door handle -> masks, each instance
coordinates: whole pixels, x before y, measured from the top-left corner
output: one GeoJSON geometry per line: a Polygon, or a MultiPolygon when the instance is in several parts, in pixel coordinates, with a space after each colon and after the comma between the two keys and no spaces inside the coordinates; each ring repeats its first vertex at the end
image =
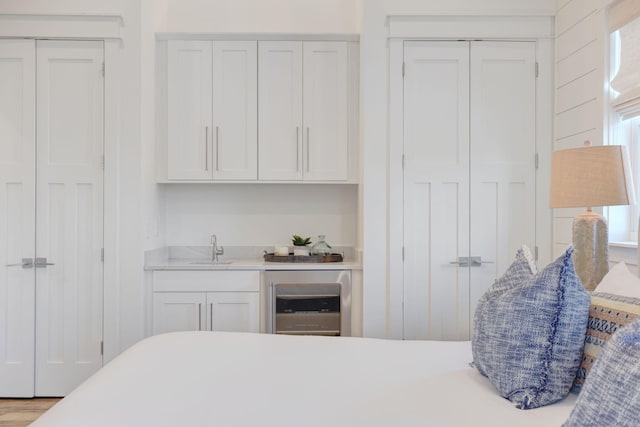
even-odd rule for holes
{"type": "Polygon", "coordinates": [[[52,266],[56,264],[47,262],[47,258],[46,257],[40,258],[36,257],[38,258],[35,258],[35,268],[45,268],[48,266],[52,266]]]}
{"type": "Polygon", "coordinates": [[[492,264],[495,262],[491,261],[482,261],[482,258],[479,256],[473,256],[469,258],[471,267],[478,267],[482,265],[483,264],[492,264]]]}
{"type": "Polygon", "coordinates": [[[449,262],[449,264],[454,264],[460,267],[468,267],[469,265],[469,258],[467,257],[458,257],[458,260],[449,262]]]}
{"type": "Polygon", "coordinates": [[[484,264],[493,264],[493,261],[482,261],[481,256],[474,256],[470,257],[459,257],[457,261],[453,261],[448,264],[454,264],[460,267],[478,267],[484,264]]]}
{"type": "Polygon", "coordinates": [[[22,258],[22,259],[21,263],[6,264],[6,268],[7,267],[21,266],[23,268],[33,268],[33,259],[31,258],[22,258]]]}

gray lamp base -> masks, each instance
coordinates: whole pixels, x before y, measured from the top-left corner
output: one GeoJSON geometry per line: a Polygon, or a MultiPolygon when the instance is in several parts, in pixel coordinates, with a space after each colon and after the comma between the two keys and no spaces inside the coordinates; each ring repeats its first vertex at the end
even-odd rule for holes
{"type": "Polygon", "coordinates": [[[574,219],[573,226],[573,238],[574,250],[573,257],[576,271],[583,285],[586,290],[593,291],[609,270],[608,249],[608,227],[605,218],[597,213],[588,210],[574,219]]]}

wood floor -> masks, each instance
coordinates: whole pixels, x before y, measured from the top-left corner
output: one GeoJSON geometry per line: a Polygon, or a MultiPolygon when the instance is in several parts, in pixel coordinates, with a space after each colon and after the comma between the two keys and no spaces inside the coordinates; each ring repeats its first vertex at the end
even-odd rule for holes
{"type": "Polygon", "coordinates": [[[0,427],[23,427],[27,426],[38,418],[41,414],[45,412],[57,402],[61,399],[59,398],[34,398],[32,399],[0,399],[0,427]]]}

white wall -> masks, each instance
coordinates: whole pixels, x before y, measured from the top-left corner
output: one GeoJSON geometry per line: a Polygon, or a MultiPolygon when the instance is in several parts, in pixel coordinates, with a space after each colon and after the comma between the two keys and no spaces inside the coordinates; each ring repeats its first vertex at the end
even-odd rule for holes
{"type": "Polygon", "coordinates": [[[555,10],[554,0],[429,0],[367,0],[363,3],[361,43],[361,134],[364,174],[363,185],[363,253],[364,257],[363,286],[363,335],[384,337],[389,335],[389,274],[388,231],[390,226],[388,217],[389,185],[388,144],[389,124],[388,120],[389,90],[387,30],[387,16],[392,15],[475,15],[524,15],[531,14],[552,16],[555,10]]]}
{"type": "MultiPolygon", "coordinates": [[[[607,106],[607,95],[605,82],[609,73],[609,35],[607,27],[607,7],[614,0],[557,0],[556,21],[556,120],[554,149],[558,150],[582,146],[584,140],[589,140],[594,146],[614,142],[609,131],[609,110],[607,106]]],[[[576,207],[575,209],[554,209],[554,252],[557,257],[572,241],[572,219],[584,210],[576,207]]],[[[610,263],[623,262],[629,265],[632,272],[638,263],[636,248],[620,246],[610,246],[610,263]]],[[[610,224],[610,236],[615,239],[615,225],[610,224]]]]}
{"type": "Polygon", "coordinates": [[[229,246],[269,246],[290,244],[290,235],[295,234],[310,236],[314,242],[317,235],[324,234],[331,245],[344,246],[355,246],[357,241],[357,185],[257,184],[170,184],[165,186],[166,195],[167,235],[166,244],[170,246],[209,245],[211,234],[216,234],[220,245],[229,246]]]}
{"type": "MultiPolygon", "coordinates": [[[[604,105],[604,85],[607,60],[605,56],[605,49],[608,39],[605,24],[606,15],[603,6],[603,0],[558,0],[556,15],[556,62],[555,131],[554,150],[581,147],[586,139],[594,145],[602,145],[606,138],[606,115],[604,105]]],[[[554,209],[554,256],[559,256],[572,241],[572,220],[585,209],[574,209],[554,209]]]]}
{"type": "Polygon", "coordinates": [[[230,32],[303,33],[359,33],[360,0],[199,0],[169,0],[167,32],[230,32]]]}
{"type": "Polygon", "coordinates": [[[141,10],[140,30],[141,38],[140,70],[141,116],[141,133],[140,137],[141,147],[141,167],[142,181],[141,185],[142,219],[141,231],[144,238],[144,250],[157,248],[163,246],[165,241],[164,198],[162,190],[156,183],[156,153],[155,149],[156,139],[156,107],[158,103],[156,99],[156,42],[155,33],[165,31],[168,5],[168,0],[141,0],[140,6],[141,10]]]}

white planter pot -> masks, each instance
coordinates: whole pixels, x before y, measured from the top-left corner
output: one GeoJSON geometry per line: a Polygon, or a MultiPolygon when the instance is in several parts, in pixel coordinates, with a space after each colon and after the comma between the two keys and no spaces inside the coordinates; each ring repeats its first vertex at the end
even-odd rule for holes
{"type": "Polygon", "coordinates": [[[308,256],[310,255],[309,248],[305,246],[294,246],[293,249],[293,254],[296,256],[308,256]]]}

